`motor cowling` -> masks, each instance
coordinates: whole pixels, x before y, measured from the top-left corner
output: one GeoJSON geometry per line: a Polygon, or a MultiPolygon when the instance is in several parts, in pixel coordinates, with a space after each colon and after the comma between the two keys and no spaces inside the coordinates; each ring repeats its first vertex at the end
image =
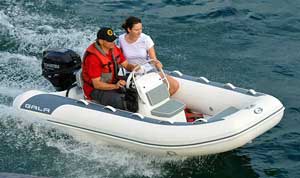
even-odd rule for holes
{"type": "Polygon", "coordinates": [[[81,60],[80,55],[79,55],[75,52],[69,49],[48,49],[50,50],[46,50],[43,52],[42,67],[42,74],[46,79],[50,81],[57,91],[62,91],[67,89],[72,86],[72,85],[76,80],[75,72],[79,70],[81,67],[81,60]]]}

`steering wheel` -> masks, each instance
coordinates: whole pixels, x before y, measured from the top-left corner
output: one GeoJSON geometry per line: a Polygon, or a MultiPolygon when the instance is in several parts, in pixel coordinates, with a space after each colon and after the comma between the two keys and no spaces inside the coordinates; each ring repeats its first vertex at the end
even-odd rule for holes
{"type": "MultiPolygon", "coordinates": [[[[155,60],[151,59],[147,61],[140,65],[138,65],[132,70],[127,79],[126,84],[126,88],[134,87],[133,86],[134,81],[135,83],[135,73],[137,73],[137,72],[141,75],[145,75],[147,72],[144,66],[145,64],[150,63],[154,61],[155,60]]],[[[162,81],[166,83],[167,85],[168,91],[170,86],[166,76],[164,72],[161,68],[158,68],[158,71],[162,81]]]]}
{"type": "Polygon", "coordinates": [[[138,70],[136,68],[140,66],[138,64],[130,73],[126,81],[126,88],[130,88],[134,86],[132,86],[133,81],[133,77],[135,74],[134,75],[135,71],[136,70],[138,70]]]}

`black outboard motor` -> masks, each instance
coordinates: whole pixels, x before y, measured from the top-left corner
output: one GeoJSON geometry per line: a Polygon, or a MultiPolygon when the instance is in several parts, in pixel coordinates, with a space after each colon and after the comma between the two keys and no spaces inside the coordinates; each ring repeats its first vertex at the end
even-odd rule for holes
{"type": "Polygon", "coordinates": [[[64,90],[69,89],[76,80],[75,72],[81,68],[81,60],[80,55],[69,49],[60,49],[56,50],[50,49],[49,50],[45,50],[43,53],[42,68],[42,74],[46,79],[50,81],[57,91],[62,91],[64,90]]]}

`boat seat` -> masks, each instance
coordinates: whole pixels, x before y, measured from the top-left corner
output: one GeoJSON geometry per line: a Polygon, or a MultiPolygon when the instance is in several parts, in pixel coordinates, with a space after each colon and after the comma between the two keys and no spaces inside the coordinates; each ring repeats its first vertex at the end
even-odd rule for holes
{"type": "Polygon", "coordinates": [[[75,77],[76,75],[76,82],[78,87],[82,89],[83,87],[84,82],[82,76],[82,69],[80,69],[76,72],[75,77]]]}
{"type": "Polygon", "coordinates": [[[84,82],[82,76],[82,69],[79,69],[75,74],[76,81],[77,87],[81,90],[83,97],[83,99],[87,100],[87,96],[85,96],[83,89],[84,82]]]}
{"type": "Polygon", "coordinates": [[[235,107],[231,106],[232,107],[229,107],[222,111],[217,114],[209,119],[208,118],[208,122],[214,122],[222,120],[228,116],[234,113],[239,111],[240,110],[235,107]]]}
{"type": "Polygon", "coordinates": [[[158,107],[154,108],[151,112],[152,115],[160,117],[166,117],[168,118],[173,116],[184,110],[185,106],[185,104],[177,100],[173,99],[169,99],[166,103],[163,104],[158,107]]]}
{"type": "Polygon", "coordinates": [[[154,106],[159,103],[165,101],[163,100],[167,100],[165,103],[151,110],[151,114],[155,116],[162,117],[166,117],[168,118],[173,116],[184,110],[185,106],[185,104],[177,100],[169,98],[169,92],[166,85],[163,83],[162,82],[159,86],[147,92],[146,95],[151,106],[154,106]]]}
{"type": "Polygon", "coordinates": [[[151,106],[153,106],[163,101],[168,98],[169,98],[169,93],[167,88],[165,84],[163,83],[160,84],[160,85],[153,89],[147,92],[146,95],[151,106]]]}

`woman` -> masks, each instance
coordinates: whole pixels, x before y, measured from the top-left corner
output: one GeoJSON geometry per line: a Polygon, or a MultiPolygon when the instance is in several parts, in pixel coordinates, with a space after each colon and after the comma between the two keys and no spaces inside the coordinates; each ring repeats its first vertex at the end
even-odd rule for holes
{"type": "MultiPolygon", "coordinates": [[[[163,67],[160,61],[157,59],[154,47],[154,43],[150,36],[146,35],[147,34],[142,33],[142,24],[141,19],[132,16],[128,18],[127,18],[125,22],[122,26],[125,30],[127,32],[119,36],[119,40],[120,46],[126,58],[130,64],[140,64],[145,63],[148,59],[153,59],[155,64],[157,68],[161,68],[163,67]]],[[[173,95],[179,88],[179,83],[175,79],[170,76],[166,75],[167,79],[170,85],[169,91],[170,95],[173,95]]]]}

